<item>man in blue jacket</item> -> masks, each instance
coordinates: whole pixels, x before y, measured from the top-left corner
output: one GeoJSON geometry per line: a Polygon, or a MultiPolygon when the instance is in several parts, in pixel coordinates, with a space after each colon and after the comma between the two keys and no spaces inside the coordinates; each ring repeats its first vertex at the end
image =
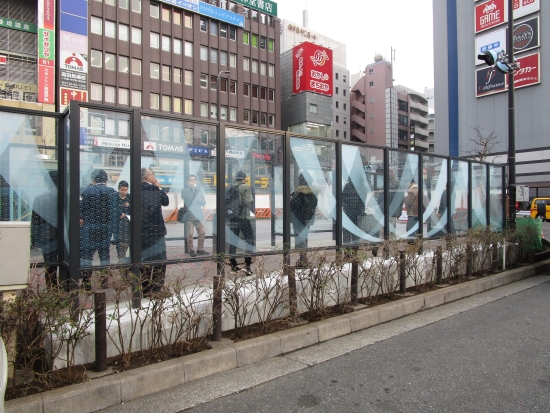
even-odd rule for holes
{"type": "MultiPolygon", "coordinates": [[[[142,261],[165,261],[167,258],[165,236],[167,232],[162,214],[162,206],[169,206],[169,200],[168,195],[163,191],[160,183],[150,168],[141,168],[141,237],[142,261]]],[[[159,265],[149,265],[143,266],[141,271],[142,291],[144,295],[149,295],[160,291],[164,283],[166,268],[165,264],[159,265]]]]}

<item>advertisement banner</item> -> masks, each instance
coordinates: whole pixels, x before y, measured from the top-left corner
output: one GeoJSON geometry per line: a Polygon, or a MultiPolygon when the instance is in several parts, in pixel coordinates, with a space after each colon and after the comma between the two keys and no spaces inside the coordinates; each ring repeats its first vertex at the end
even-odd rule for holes
{"type": "Polygon", "coordinates": [[[514,25],[514,30],[513,34],[514,42],[514,53],[521,52],[535,48],[540,47],[539,28],[539,19],[540,18],[536,17],[518,24],[514,25]]]}
{"type": "Polygon", "coordinates": [[[68,70],[60,69],[60,87],[63,87],[71,89],[83,90],[87,89],[87,73],[79,73],[74,71],[68,70]]]}
{"type": "Polygon", "coordinates": [[[540,55],[538,52],[533,54],[525,56],[518,57],[517,63],[519,64],[519,68],[514,72],[514,88],[519,88],[529,86],[540,83],[540,55]]]}
{"type": "Polygon", "coordinates": [[[475,34],[507,22],[507,9],[505,0],[492,0],[479,4],[475,6],[475,34]]]}
{"type": "Polygon", "coordinates": [[[28,32],[33,33],[37,33],[37,28],[36,24],[24,22],[18,20],[10,19],[4,17],[0,17],[0,27],[28,32]]]}
{"type": "Polygon", "coordinates": [[[59,40],[60,44],[64,50],[71,50],[77,53],[84,54],[88,54],[88,37],[73,33],[60,30],[60,38],[59,40]]]}
{"type": "Polygon", "coordinates": [[[514,12],[513,13],[514,19],[516,19],[540,10],[540,0],[513,0],[513,8],[514,12]]]}
{"type": "Polygon", "coordinates": [[[260,11],[273,16],[277,17],[277,3],[269,0],[233,0],[236,2],[260,11]]]}
{"type": "Polygon", "coordinates": [[[44,103],[53,104],[55,99],[55,91],[54,87],[55,83],[55,69],[53,66],[39,65],[38,68],[38,101],[44,103]]]}
{"type": "Polygon", "coordinates": [[[499,71],[495,68],[487,67],[476,71],[476,97],[480,97],[502,92],[506,90],[506,81],[507,76],[499,71]]]}
{"type": "Polygon", "coordinates": [[[70,70],[82,73],[88,73],[88,66],[86,57],[80,54],[64,50],[60,50],[60,69],[70,70]]]}
{"type": "Polygon", "coordinates": [[[38,90],[38,102],[43,103],[51,104],[55,103],[55,9],[55,0],[38,0],[38,16],[37,20],[38,32],[38,76],[37,80],[38,90]]]}
{"type": "Polygon", "coordinates": [[[65,106],[69,104],[70,100],[76,100],[84,102],[88,101],[87,100],[87,91],[70,89],[66,88],[60,88],[60,92],[61,100],[60,105],[65,106]]]}
{"type": "Polygon", "coordinates": [[[244,28],[245,21],[244,16],[217,7],[204,2],[199,2],[199,14],[200,14],[240,27],[244,28]]]}
{"type": "Polygon", "coordinates": [[[309,42],[305,42],[293,48],[293,92],[294,94],[306,91],[332,96],[333,92],[333,75],[332,50],[309,42]]]}
{"type": "Polygon", "coordinates": [[[485,64],[485,62],[478,59],[477,55],[483,53],[486,51],[494,50],[496,53],[506,48],[506,36],[507,30],[503,28],[485,35],[479,36],[475,38],[475,53],[474,60],[476,63],[476,65],[485,64]]]}

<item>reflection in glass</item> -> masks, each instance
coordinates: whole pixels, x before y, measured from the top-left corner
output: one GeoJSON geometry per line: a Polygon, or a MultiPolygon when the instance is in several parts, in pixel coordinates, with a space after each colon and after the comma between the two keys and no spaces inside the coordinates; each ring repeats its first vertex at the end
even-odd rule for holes
{"type": "Polygon", "coordinates": [[[451,199],[450,212],[452,215],[452,221],[453,225],[450,230],[451,234],[455,232],[459,234],[468,230],[468,189],[469,185],[468,172],[469,164],[464,161],[452,160],[451,169],[451,185],[450,189],[451,193],[451,199]]]}
{"type": "Polygon", "coordinates": [[[502,186],[503,178],[503,167],[489,165],[490,181],[490,226],[493,231],[503,231],[503,215],[502,204],[503,184],[502,186]]]}
{"type": "Polygon", "coordinates": [[[397,238],[414,238],[419,231],[418,214],[418,194],[419,170],[418,166],[420,157],[416,154],[390,150],[389,156],[390,160],[389,170],[390,190],[390,194],[395,190],[395,195],[391,201],[389,213],[390,215],[390,234],[394,234],[397,238]],[[405,207],[406,215],[399,209],[405,207]],[[400,198],[404,196],[403,200],[400,198]]]}
{"type": "Polygon", "coordinates": [[[487,165],[472,163],[472,215],[472,227],[474,228],[487,225],[486,207],[487,199],[487,190],[486,186],[487,180],[487,165]]]}
{"type": "Polygon", "coordinates": [[[431,156],[423,158],[423,168],[425,172],[423,182],[425,193],[429,202],[424,205],[425,210],[423,216],[424,223],[426,223],[424,237],[441,237],[447,234],[447,163],[447,159],[431,156]]]}

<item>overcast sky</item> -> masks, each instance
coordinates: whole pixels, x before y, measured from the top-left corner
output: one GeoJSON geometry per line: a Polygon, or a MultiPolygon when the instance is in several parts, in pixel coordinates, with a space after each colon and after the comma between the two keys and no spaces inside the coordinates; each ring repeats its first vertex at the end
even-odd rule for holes
{"type": "Polygon", "coordinates": [[[433,87],[433,39],[432,0],[364,0],[360,1],[344,0],[278,0],[278,16],[281,20],[287,19],[301,25],[303,21],[302,12],[307,6],[309,13],[309,28],[345,44],[347,48],[347,67],[352,75],[364,70],[365,66],[373,62],[375,53],[380,53],[390,61],[390,48],[395,48],[394,77],[395,85],[400,84],[421,92],[427,87],[433,87]]]}

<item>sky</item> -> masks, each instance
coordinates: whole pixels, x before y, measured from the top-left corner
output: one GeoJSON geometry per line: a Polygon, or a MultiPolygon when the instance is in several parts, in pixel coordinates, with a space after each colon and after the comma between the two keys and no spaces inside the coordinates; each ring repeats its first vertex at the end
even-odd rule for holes
{"type": "Polygon", "coordinates": [[[395,49],[394,74],[394,85],[402,85],[423,93],[425,87],[434,87],[433,72],[433,39],[432,0],[361,0],[357,1],[347,0],[276,0],[278,7],[278,16],[281,20],[287,19],[299,25],[303,24],[302,12],[307,7],[309,14],[309,29],[327,36],[346,45],[347,67],[352,75],[364,70],[366,65],[374,62],[375,53],[380,53],[389,61],[391,48],[395,49]]]}

